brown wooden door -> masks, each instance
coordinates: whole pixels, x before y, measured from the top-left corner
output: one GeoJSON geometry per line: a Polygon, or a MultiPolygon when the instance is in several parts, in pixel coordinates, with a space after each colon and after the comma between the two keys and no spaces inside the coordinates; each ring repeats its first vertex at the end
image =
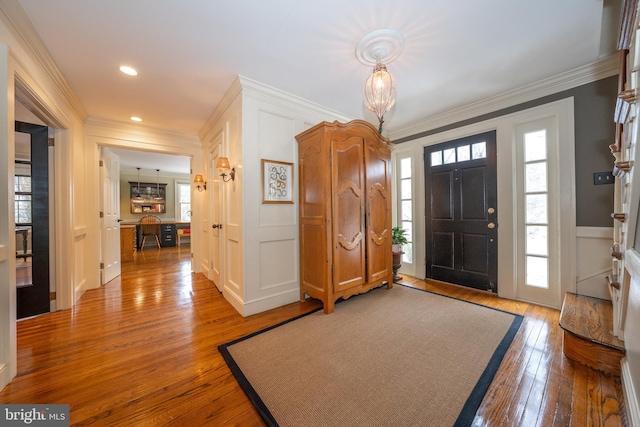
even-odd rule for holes
{"type": "Polygon", "coordinates": [[[426,277],[470,287],[497,292],[497,191],[496,168],[496,132],[491,132],[475,135],[425,148],[425,181],[427,214],[426,247],[427,260],[426,277]]]}
{"type": "Polygon", "coordinates": [[[339,292],[343,290],[362,285],[366,280],[365,257],[365,231],[364,227],[365,191],[364,155],[364,139],[360,137],[351,137],[343,141],[332,141],[331,145],[333,210],[332,214],[333,232],[333,280],[334,292],[339,292]]]}
{"type": "Polygon", "coordinates": [[[27,258],[32,265],[32,278],[31,283],[26,283],[18,287],[16,295],[18,319],[50,312],[49,235],[49,191],[48,168],[48,127],[20,122],[15,122],[15,132],[29,135],[30,141],[30,159],[20,162],[30,165],[31,173],[31,190],[29,195],[31,204],[31,223],[21,223],[16,225],[22,227],[31,227],[31,242],[32,250],[31,257],[27,258]]]}
{"type": "Polygon", "coordinates": [[[392,263],[391,231],[388,227],[391,223],[390,150],[380,144],[367,143],[365,153],[366,195],[367,266],[367,282],[373,282],[379,280],[387,280],[388,284],[392,282],[392,271],[390,267],[392,263]]]}

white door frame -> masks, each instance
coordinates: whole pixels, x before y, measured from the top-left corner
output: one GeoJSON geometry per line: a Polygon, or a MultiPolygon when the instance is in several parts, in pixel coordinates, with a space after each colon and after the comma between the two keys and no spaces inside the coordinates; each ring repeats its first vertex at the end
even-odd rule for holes
{"type": "Polygon", "coordinates": [[[219,291],[222,292],[223,288],[222,279],[222,261],[221,238],[224,234],[224,230],[221,228],[223,223],[221,215],[221,196],[220,177],[215,168],[220,153],[222,142],[222,133],[213,143],[210,148],[208,166],[209,186],[209,211],[211,214],[211,223],[207,225],[212,228],[210,230],[209,248],[210,262],[208,279],[214,282],[219,291]]]}
{"type": "MultiPolygon", "coordinates": [[[[410,156],[413,160],[413,172],[412,193],[416,195],[413,205],[414,233],[418,239],[425,235],[424,164],[424,147],[495,129],[497,134],[498,216],[498,296],[517,300],[517,264],[516,259],[517,237],[514,178],[515,170],[514,129],[517,124],[552,116],[556,118],[559,146],[561,199],[559,208],[563,213],[560,225],[560,237],[561,247],[559,251],[562,261],[560,267],[560,294],[576,291],[576,247],[575,204],[574,107],[573,97],[557,101],[481,122],[409,141],[395,146],[393,152],[394,159],[410,156]]],[[[416,275],[421,278],[425,278],[425,246],[423,241],[416,241],[414,249],[414,258],[423,262],[416,262],[416,275]]],[[[395,179],[395,190],[399,191],[399,180],[395,179]]],[[[397,205],[393,209],[397,215],[397,205]]]]}

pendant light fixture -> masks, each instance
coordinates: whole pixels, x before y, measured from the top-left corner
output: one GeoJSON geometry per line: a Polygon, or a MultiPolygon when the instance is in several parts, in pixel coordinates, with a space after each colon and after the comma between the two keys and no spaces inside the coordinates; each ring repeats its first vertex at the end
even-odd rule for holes
{"type": "Polygon", "coordinates": [[[384,114],[396,103],[396,89],[395,80],[392,75],[388,72],[386,67],[383,63],[378,61],[375,66],[372,74],[366,81],[364,89],[364,99],[366,107],[375,114],[379,121],[379,133],[382,133],[382,127],[384,114]]]}
{"type": "Polygon", "coordinates": [[[160,197],[159,186],[159,169],[156,169],[157,175],[157,181],[156,196],[153,198],[156,200],[161,200],[164,198],[160,197]]]}
{"type": "Polygon", "coordinates": [[[142,202],[144,199],[141,197],[140,192],[140,172],[141,168],[139,167],[137,167],[138,174],[137,193],[136,197],[132,198],[132,201],[137,202],[142,202]]]}
{"type": "Polygon", "coordinates": [[[364,89],[364,102],[366,107],[375,114],[379,122],[378,132],[382,134],[382,126],[384,122],[384,114],[396,104],[396,87],[395,80],[387,69],[387,64],[397,59],[404,49],[405,40],[402,34],[396,30],[382,29],[370,33],[363,37],[357,44],[355,54],[357,58],[362,64],[374,67],[372,73],[366,81],[364,89]]]}

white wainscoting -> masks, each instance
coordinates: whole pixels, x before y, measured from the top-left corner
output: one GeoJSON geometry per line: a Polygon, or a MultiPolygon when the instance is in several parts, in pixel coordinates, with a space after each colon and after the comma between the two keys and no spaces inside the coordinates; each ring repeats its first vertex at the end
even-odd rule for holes
{"type": "Polygon", "coordinates": [[[576,293],[582,295],[611,300],[609,291],[607,287],[606,277],[612,273],[612,261],[610,253],[610,249],[613,235],[613,227],[577,227],[576,230],[576,274],[576,293]]]}

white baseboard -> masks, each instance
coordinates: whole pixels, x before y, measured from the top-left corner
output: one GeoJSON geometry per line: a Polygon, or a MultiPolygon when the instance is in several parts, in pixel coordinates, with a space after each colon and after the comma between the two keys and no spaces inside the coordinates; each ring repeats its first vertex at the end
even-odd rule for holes
{"type": "Polygon", "coordinates": [[[622,375],[621,377],[622,381],[624,398],[628,419],[628,427],[640,427],[640,408],[639,399],[640,397],[634,388],[631,376],[631,372],[626,358],[623,358],[621,363],[622,371],[622,375]]]}
{"type": "Polygon", "coordinates": [[[5,386],[9,384],[10,380],[10,377],[6,364],[1,364],[0,367],[0,390],[4,389],[5,386]]]}
{"type": "Polygon", "coordinates": [[[78,286],[76,286],[74,293],[74,304],[78,302],[80,298],[84,293],[86,291],[87,281],[85,278],[78,286]]]}
{"type": "Polygon", "coordinates": [[[300,296],[299,289],[288,290],[280,293],[244,302],[240,296],[227,287],[224,287],[222,293],[226,300],[244,317],[245,317],[296,302],[300,301],[300,296]]]}

